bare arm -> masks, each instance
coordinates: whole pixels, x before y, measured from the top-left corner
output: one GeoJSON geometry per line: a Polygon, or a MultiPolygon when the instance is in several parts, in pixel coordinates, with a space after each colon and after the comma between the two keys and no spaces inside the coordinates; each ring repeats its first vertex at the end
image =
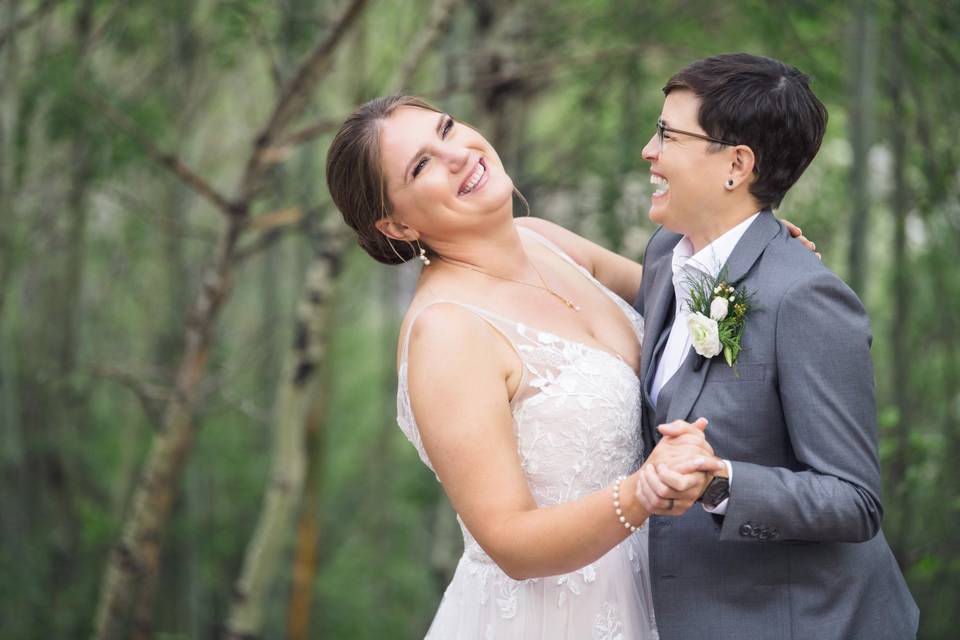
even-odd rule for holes
{"type": "MultiPolygon", "coordinates": [[[[451,502],[476,541],[509,576],[517,580],[569,572],[593,562],[629,535],[613,513],[612,486],[561,506],[537,508],[522,471],[510,412],[507,381],[518,362],[510,346],[481,319],[455,306],[437,305],[423,312],[412,329],[409,358],[409,384],[412,406],[425,448],[451,502]]],[[[648,516],[634,496],[638,473],[624,481],[620,491],[623,513],[628,521],[639,526],[648,516]]],[[[692,458],[702,451],[691,434],[687,454],[692,458]]]]}

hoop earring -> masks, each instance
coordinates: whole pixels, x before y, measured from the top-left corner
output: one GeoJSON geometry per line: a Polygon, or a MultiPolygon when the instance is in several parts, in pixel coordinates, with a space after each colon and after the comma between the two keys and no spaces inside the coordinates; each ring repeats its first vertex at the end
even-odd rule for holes
{"type": "Polygon", "coordinates": [[[413,249],[414,246],[412,241],[407,241],[411,246],[414,252],[421,261],[424,266],[429,266],[431,263],[430,259],[426,256],[426,252],[420,243],[419,239],[415,239],[416,247],[417,248],[413,249]]]}
{"type": "Polygon", "coordinates": [[[387,242],[390,247],[400,261],[400,264],[407,262],[407,259],[403,258],[392,243],[392,239],[388,237],[387,242]]]}

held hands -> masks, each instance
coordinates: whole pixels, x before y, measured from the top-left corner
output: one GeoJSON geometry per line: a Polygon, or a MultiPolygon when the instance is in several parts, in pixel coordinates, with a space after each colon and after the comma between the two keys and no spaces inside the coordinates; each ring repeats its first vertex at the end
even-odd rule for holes
{"type": "Polygon", "coordinates": [[[640,470],[636,488],[636,495],[642,506],[651,514],[680,516],[688,510],[702,493],[714,473],[725,470],[723,462],[714,456],[714,452],[703,434],[708,420],[701,418],[692,423],[679,420],[657,427],[663,436],[640,470]]]}

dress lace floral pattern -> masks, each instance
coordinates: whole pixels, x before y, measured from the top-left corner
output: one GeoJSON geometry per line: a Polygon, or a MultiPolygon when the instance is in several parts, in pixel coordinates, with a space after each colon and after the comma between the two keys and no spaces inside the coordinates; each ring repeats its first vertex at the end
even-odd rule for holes
{"type": "MultiPolygon", "coordinates": [[[[512,342],[524,366],[524,376],[511,404],[514,429],[523,470],[536,503],[541,507],[568,502],[610,486],[619,474],[629,474],[639,466],[643,456],[640,432],[640,391],[638,377],[627,363],[611,353],[526,326],[470,305],[446,300],[432,303],[459,304],[483,318],[512,342]]],[[[593,563],[569,574],[518,581],[511,579],[486,554],[458,517],[464,540],[464,553],[429,631],[427,638],[601,638],[605,640],[656,638],[647,568],[647,532],[645,527],[593,563]]],[[[398,423],[426,465],[432,469],[413,416],[407,388],[406,343],[401,356],[398,390],[398,423]]],[[[633,325],[638,341],[642,342],[643,320],[634,310],[578,267],[582,273],[615,301],[633,325]]],[[[574,265],[566,255],[542,238],[534,236],[574,265]]]]}

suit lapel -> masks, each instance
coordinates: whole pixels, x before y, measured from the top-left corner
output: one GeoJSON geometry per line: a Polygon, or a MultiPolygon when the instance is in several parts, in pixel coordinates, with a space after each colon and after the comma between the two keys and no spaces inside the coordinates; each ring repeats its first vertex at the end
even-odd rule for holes
{"type": "MultiPolygon", "coordinates": [[[[700,394],[708,372],[714,360],[719,358],[703,358],[691,347],[689,352],[671,381],[675,380],[676,384],[666,412],[666,423],[678,419],[686,420],[692,408],[700,394]]],[[[725,362],[716,364],[718,366],[726,366],[725,362]]]]}
{"type": "Polygon", "coordinates": [[[649,302],[644,305],[647,316],[645,320],[645,331],[641,354],[641,379],[644,384],[645,393],[649,390],[648,380],[654,368],[652,362],[658,340],[663,331],[666,320],[670,315],[671,306],[674,302],[672,278],[672,253],[668,253],[660,258],[652,265],[653,275],[653,280],[649,294],[647,298],[649,302]]]}
{"type": "MultiPolygon", "coordinates": [[[[743,280],[769,243],[777,234],[781,227],[770,210],[763,210],[745,232],[728,259],[726,265],[728,281],[735,285],[743,280]]],[[[666,413],[668,421],[679,419],[687,420],[694,405],[699,397],[708,372],[711,366],[727,366],[720,356],[707,359],[699,356],[692,347],[675,375],[677,385],[666,413]],[[720,361],[714,365],[715,359],[720,361]]],[[[749,327],[749,318],[746,326],[749,327]]]]}
{"type": "Polygon", "coordinates": [[[744,278],[769,243],[777,234],[781,228],[780,224],[769,209],[762,211],[746,231],[735,247],[726,264],[728,280],[732,283],[737,283],[744,278]]]}

